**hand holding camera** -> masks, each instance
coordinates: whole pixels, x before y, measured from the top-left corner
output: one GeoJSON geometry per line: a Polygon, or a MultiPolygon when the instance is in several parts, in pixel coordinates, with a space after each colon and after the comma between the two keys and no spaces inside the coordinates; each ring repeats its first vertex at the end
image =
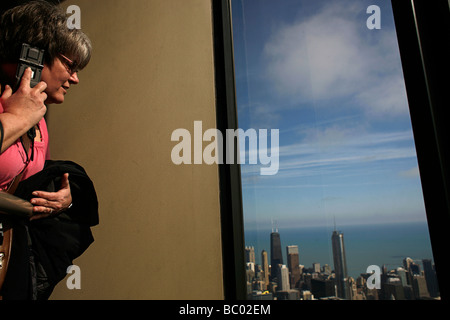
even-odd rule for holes
{"type": "Polygon", "coordinates": [[[5,113],[15,116],[18,121],[15,124],[20,125],[24,128],[30,128],[37,124],[42,119],[45,114],[47,109],[44,103],[47,97],[46,93],[44,91],[47,86],[45,82],[40,82],[33,88],[31,88],[30,83],[32,76],[32,72],[31,68],[27,68],[24,73],[17,91],[13,93],[12,87],[6,86],[0,99],[5,113]]]}

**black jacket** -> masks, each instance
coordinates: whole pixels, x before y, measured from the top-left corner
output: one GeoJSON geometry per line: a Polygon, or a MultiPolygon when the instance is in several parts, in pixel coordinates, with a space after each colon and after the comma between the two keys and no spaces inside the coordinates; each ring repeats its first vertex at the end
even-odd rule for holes
{"type": "Polygon", "coordinates": [[[56,284],[66,276],[68,267],[73,264],[73,260],[80,256],[94,241],[91,228],[99,223],[98,202],[94,185],[83,168],[79,165],[70,161],[47,161],[43,170],[20,183],[15,193],[18,197],[27,200],[33,199],[32,192],[37,190],[55,192],[60,189],[61,176],[68,172],[73,204],[71,208],[55,217],[30,221],[26,220],[16,220],[13,227],[13,242],[9,267],[2,291],[4,299],[17,300],[48,299],[56,284]]]}

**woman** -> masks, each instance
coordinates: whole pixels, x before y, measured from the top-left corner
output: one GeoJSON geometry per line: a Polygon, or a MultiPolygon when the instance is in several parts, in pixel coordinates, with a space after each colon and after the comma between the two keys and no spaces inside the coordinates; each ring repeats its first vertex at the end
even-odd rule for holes
{"type": "MultiPolygon", "coordinates": [[[[80,30],[67,28],[67,16],[59,7],[43,1],[32,1],[7,11],[0,17],[0,83],[3,90],[0,101],[0,192],[19,193],[30,186],[34,187],[47,177],[49,156],[47,127],[45,121],[46,105],[63,103],[66,95],[72,86],[79,83],[78,74],[89,62],[92,48],[89,38],[80,30]],[[26,69],[18,86],[15,76],[23,43],[44,50],[44,65],[41,76],[42,81],[31,89],[30,84],[32,73],[30,69],[26,69]]],[[[84,202],[77,210],[71,209],[73,198],[81,199],[79,190],[71,187],[68,173],[69,169],[77,186],[83,184],[83,189],[90,189],[90,204],[96,205],[95,191],[89,182],[82,167],[57,163],[64,171],[59,172],[58,183],[59,189],[31,189],[32,197],[28,198],[33,205],[33,215],[30,222],[21,220],[13,223],[14,236],[8,270],[1,293],[5,299],[47,299],[57,282],[61,280],[69,263],[84,250],[93,240],[89,227],[97,222],[95,217],[89,222],[79,220],[88,207],[84,202]]]]}
{"type": "MultiPolygon", "coordinates": [[[[3,129],[0,159],[0,190],[6,191],[21,173],[20,179],[23,180],[42,170],[45,160],[49,159],[47,126],[43,117],[47,109],[42,103],[43,98],[45,105],[63,103],[66,95],[71,86],[79,83],[78,72],[88,64],[91,54],[91,43],[85,34],[77,29],[67,29],[67,16],[60,8],[43,1],[34,1],[27,4],[10,9],[3,14],[0,21],[0,77],[4,90],[0,102],[0,119],[3,129]],[[45,61],[41,77],[42,82],[34,88],[29,87],[30,70],[26,71],[18,91],[12,94],[19,57],[23,42],[45,51],[45,61]],[[24,150],[23,140],[30,139],[24,134],[31,128],[36,132],[29,150],[24,150]],[[24,102],[22,107],[17,100],[25,100],[29,103],[30,95],[35,103],[29,108],[24,102]],[[22,116],[12,117],[17,109],[21,110],[22,116]]],[[[33,210],[35,214],[32,219],[36,219],[61,212],[68,208],[72,202],[67,173],[63,178],[63,183],[60,191],[53,193],[36,191],[35,196],[31,201],[34,206],[33,210]]]]}

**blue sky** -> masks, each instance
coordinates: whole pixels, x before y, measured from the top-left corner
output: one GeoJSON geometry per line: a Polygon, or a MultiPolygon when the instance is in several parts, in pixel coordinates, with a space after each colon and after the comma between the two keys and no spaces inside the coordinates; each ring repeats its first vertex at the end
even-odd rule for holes
{"type": "Polygon", "coordinates": [[[270,228],[271,219],[276,219],[279,226],[303,226],[332,225],[335,218],[337,225],[426,221],[418,167],[393,19],[389,1],[341,0],[324,1],[298,0],[232,0],[239,129],[279,129],[279,172],[272,176],[261,176],[258,165],[242,165],[245,228],[270,228]],[[369,30],[365,24],[370,15],[365,11],[373,3],[381,8],[381,30],[369,30]]]}

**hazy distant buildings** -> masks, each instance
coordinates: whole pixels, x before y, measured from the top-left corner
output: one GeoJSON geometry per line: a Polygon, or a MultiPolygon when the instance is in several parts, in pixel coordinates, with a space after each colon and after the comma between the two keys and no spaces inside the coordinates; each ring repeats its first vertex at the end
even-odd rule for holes
{"type": "Polygon", "coordinates": [[[327,264],[326,263],[323,267],[323,273],[326,275],[331,275],[332,271],[331,266],[330,266],[327,264]]]}
{"type": "Polygon", "coordinates": [[[344,299],[347,298],[346,288],[347,270],[346,257],[345,253],[344,238],[343,233],[337,232],[339,231],[334,230],[332,236],[332,248],[334,265],[336,286],[336,295],[339,297],[344,299]]]}
{"type": "Polygon", "coordinates": [[[320,263],[315,262],[314,264],[313,262],[313,272],[315,273],[319,273],[321,272],[320,263]]]}

